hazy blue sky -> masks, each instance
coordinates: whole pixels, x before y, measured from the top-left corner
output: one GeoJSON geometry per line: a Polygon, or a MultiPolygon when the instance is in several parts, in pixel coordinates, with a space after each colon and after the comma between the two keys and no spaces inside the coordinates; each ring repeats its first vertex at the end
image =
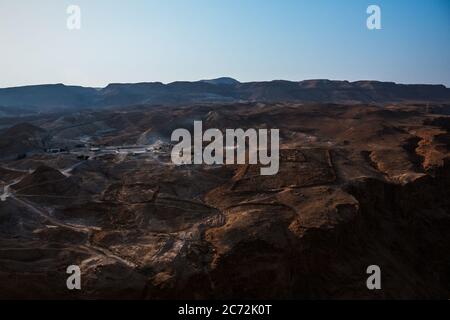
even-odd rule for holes
{"type": "Polygon", "coordinates": [[[356,80],[363,79],[386,80],[407,83],[443,83],[450,87],[450,0],[310,0],[127,0],[0,0],[0,87],[31,84],[54,83],[77,84],[87,86],[104,86],[111,82],[128,82],[190,80],[228,76],[244,81],[281,79],[296,80],[322,78],[356,80]],[[382,30],[369,31],[366,27],[366,10],[369,4],[378,4],[382,11],[382,30]],[[82,27],[80,31],[70,31],[66,28],[67,8],[69,4],[78,4],[82,11],[82,27]]]}

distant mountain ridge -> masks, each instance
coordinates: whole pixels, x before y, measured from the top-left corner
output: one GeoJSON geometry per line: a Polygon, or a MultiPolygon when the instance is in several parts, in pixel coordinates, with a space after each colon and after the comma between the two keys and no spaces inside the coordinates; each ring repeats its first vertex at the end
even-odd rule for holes
{"type": "Polygon", "coordinates": [[[35,108],[42,112],[58,110],[120,106],[139,104],[172,105],[200,103],[265,102],[308,102],[331,103],[378,103],[403,102],[450,102],[450,89],[442,85],[407,85],[390,82],[368,81],[358,81],[308,80],[296,82],[280,80],[261,82],[252,82],[242,83],[234,79],[225,77],[211,80],[203,80],[194,82],[180,81],[167,84],[156,82],[125,84],[111,84],[101,89],[77,86],[67,86],[62,84],[29,86],[0,89],[0,106],[6,107],[35,108]]]}

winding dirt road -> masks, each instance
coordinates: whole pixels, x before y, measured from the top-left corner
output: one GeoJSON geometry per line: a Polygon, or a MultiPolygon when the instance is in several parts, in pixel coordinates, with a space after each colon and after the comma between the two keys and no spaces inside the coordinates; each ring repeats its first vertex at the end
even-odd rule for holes
{"type": "MultiPolygon", "coordinates": [[[[2,196],[0,194],[1,201],[5,201],[8,199],[16,202],[20,205],[29,209],[29,210],[45,220],[49,225],[86,234],[87,241],[82,247],[87,249],[93,256],[103,256],[120,262],[130,267],[136,267],[136,264],[121,257],[116,255],[109,250],[92,244],[90,239],[91,239],[94,232],[102,229],[96,227],[86,226],[68,223],[56,219],[52,214],[53,209],[44,208],[28,200],[21,198],[20,195],[16,195],[11,187],[16,184],[21,182],[26,176],[25,174],[21,177],[16,179],[5,186],[2,196]]],[[[78,163],[64,170],[61,170],[62,173],[70,174],[73,169],[82,163],[78,163]]]]}

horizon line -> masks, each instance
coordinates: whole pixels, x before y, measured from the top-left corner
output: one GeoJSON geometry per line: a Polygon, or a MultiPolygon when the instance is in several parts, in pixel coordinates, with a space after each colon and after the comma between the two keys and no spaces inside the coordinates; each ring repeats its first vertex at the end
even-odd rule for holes
{"type": "Polygon", "coordinates": [[[120,82],[111,82],[103,86],[95,86],[75,84],[69,84],[61,82],[49,83],[29,84],[1,87],[0,90],[8,89],[32,87],[47,86],[57,86],[74,87],[98,89],[104,89],[111,85],[127,85],[150,84],[156,84],[169,85],[177,83],[192,83],[212,81],[223,79],[233,80],[240,84],[259,83],[282,82],[287,82],[298,83],[310,81],[320,81],[341,82],[354,83],[363,82],[386,83],[390,83],[398,85],[410,85],[412,86],[417,85],[438,86],[442,86],[448,89],[450,87],[443,83],[412,83],[391,81],[385,80],[363,79],[351,81],[351,80],[320,78],[314,78],[299,80],[278,79],[266,80],[240,81],[233,77],[224,76],[216,78],[193,80],[177,80],[169,82],[155,81],[120,82]]]}

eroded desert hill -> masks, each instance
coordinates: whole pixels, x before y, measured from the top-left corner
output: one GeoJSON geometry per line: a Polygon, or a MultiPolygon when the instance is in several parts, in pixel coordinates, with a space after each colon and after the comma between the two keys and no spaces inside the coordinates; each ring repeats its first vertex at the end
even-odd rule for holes
{"type": "Polygon", "coordinates": [[[53,140],[46,143],[56,146],[63,141],[68,145],[68,152],[55,154],[35,152],[22,159],[2,163],[1,178],[4,189],[0,206],[0,298],[113,298],[117,299],[210,298],[302,298],[306,299],[431,298],[449,299],[450,295],[450,187],[448,105],[400,104],[382,107],[366,105],[271,103],[248,103],[222,106],[148,107],[142,106],[111,111],[86,112],[71,116],[49,115],[31,119],[32,123],[49,133],[53,140]],[[202,120],[205,128],[280,128],[281,161],[279,174],[271,177],[261,177],[257,166],[217,166],[197,165],[175,166],[170,163],[170,148],[166,148],[172,129],[191,128],[194,120],[202,120]],[[82,267],[82,290],[76,293],[66,290],[66,267],[75,264],[82,267]],[[373,264],[381,266],[383,290],[370,292],[366,286],[366,268],[373,264]],[[127,144],[153,146],[146,153],[109,152],[127,144]],[[77,149],[77,144],[86,142],[102,150],[77,149]],[[79,157],[85,152],[90,158],[79,157]]]}

